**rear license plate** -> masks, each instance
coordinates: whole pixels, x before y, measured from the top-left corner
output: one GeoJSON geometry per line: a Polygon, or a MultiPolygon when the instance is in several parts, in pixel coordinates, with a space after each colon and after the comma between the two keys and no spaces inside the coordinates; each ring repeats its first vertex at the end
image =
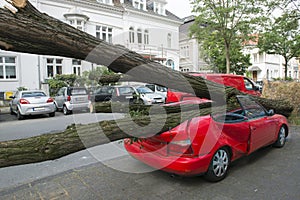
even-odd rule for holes
{"type": "Polygon", "coordinates": [[[36,107],[38,108],[33,108],[33,111],[38,111],[45,110],[45,108],[41,107],[36,107]]]}

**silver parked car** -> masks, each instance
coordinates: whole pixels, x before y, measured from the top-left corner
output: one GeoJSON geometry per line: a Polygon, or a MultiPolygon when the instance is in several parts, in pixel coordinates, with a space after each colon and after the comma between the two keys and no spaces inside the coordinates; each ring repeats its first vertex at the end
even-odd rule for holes
{"type": "Polygon", "coordinates": [[[42,91],[38,90],[29,90],[27,91],[17,91],[14,96],[11,96],[10,109],[11,114],[16,114],[18,119],[20,120],[24,118],[24,116],[29,115],[49,114],[50,118],[55,116],[55,109],[54,100],[48,96],[42,91]]]}
{"type": "Polygon", "coordinates": [[[144,105],[160,104],[165,103],[165,99],[162,95],[154,93],[152,90],[145,86],[137,86],[139,87],[135,87],[135,88],[137,92],[139,97],[142,101],[141,103],[146,104],[144,105]]]}
{"type": "Polygon", "coordinates": [[[65,115],[72,113],[75,110],[82,110],[89,111],[91,102],[90,101],[88,93],[85,87],[61,87],[55,97],[55,103],[56,107],[58,110],[62,110],[65,115]]]}

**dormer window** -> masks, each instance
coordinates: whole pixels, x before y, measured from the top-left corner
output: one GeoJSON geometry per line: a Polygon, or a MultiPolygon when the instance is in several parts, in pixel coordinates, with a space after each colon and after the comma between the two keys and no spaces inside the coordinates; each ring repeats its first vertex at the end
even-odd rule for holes
{"type": "Polygon", "coordinates": [[[137,9],[142,10],[146,10],[144,11],[148,10],[146,8],[146,0],[132,0],[132,6],[137,9]]]}
{"type": "Polygon", "coordinates": [[[76,7],[75,7],[71,9],[70,10],[68,13],[64,14],[64,16],[71,26],[72,26],[80,30],[85,31],[85,27],[86,23],[89,19],[89,17],[83,14],[81,10],[76,7]]]}
{"type": "Polygon", "coordinates": [[[153,7],[153,11],[158,14],[161,15],[165,15],[165,3],[158,2],[154,2],[153,7]]]}

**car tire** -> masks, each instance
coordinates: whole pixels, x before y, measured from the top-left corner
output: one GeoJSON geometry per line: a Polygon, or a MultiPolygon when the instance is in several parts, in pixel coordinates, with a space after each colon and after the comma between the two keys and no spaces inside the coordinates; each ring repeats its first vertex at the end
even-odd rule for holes
{"type": "Polygon", "coordinates": [[[53,113],[49,113],[49,117],[54,117],[55,116],[55,112],[51,112],[53,113]]]}
{"type": "Polygon", "coordinates": [[[209,166],[208,171],[204,174],[204,178],[209,181],[211,182],[215,182],[223,180],[226,176],[228,171],[228,169],[230,162],[230,156],[229,151],[225,148],[219,148],[213,156],[209,166]]]}
{"type": "Polygon", "coordinates": [[[19,112],[21,111],[17,110],[17,119],[19,120],[23,120],[24,118],[24,116],[19,112]]]}
{"type": "Polygon", "coordinates": [[[276,142],[273,145],[274,147],[281,148],[285,145],[286,139],[287,133],[286,135],[287,129],[283,126],[281,126],[279,130],[276,142]]]}
{"type": "Polygon", "coordinates": [[[63,114],[66,115],[70,114],[70,109],[69,111],[65,105],[63,107],[63,114]]]}

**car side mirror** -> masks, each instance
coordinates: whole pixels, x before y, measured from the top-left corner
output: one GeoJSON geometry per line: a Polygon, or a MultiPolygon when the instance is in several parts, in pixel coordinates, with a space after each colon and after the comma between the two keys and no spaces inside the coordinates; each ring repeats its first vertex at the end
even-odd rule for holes
{"type": "Polygon", "coordinates": [[[267,112],[268,116],[273,116],[275,113],[273,109],[271,109],[267,112]]]}
{"type": "Polygon", "coordinates": [[[14,96],[9,96],[10,99],[14,99],[16,97],[14,96]]]}

